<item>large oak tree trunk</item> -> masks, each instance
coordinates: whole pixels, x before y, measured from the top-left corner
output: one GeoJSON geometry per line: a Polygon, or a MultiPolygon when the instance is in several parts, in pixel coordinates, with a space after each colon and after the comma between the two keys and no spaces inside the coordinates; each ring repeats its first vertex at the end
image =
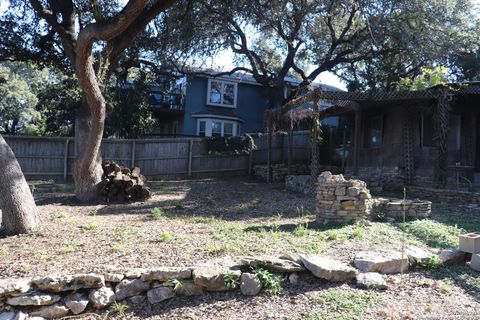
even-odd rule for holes
{"type": "Polygon", "coordinates": [[[75,163],[73,173],[76,197],[81,200],[85,201],[93,199],[97,196],[98,185],[101,181],[102,172],[101,165],[101,158],[97,151],[97,158],[92,162],[92,171],[82,171],[82,161],[84,158],[85,153],[89,144],[89,133],[92,128],[92,119],[89,105],[85,99],[84,99],[79,110],[77,112],[75,120],[75,163]]]}
{"type": "MultiPolygon", "coordinates": [[[[93,65],[92,47],[94,42],[102,40],[107,41],[111,40],[123,32],[142,11],[148,3],[148,0],[130,0],[121,12],[111,20],[100,23],[95,23],[88,25],[80,31],[75,50],[76,56],[75,71],[89,108],[89,116],[85,107],[80,112],[80,117],[77,122],[80,126],[76,135],[76,141],[85,141],[76,149],[79,151],[74,169],[75,191],[77,198],[82,201],[88,201],[94,199],[98,193],[98,187],[101,177],[101,169],[99,165],[99,152],[104,130],[104,124],[106,113],[106,103],[98,82],[93,65]]],[[[108,70],[108,61],[102,67],[108,70]]]]}
{"type": "Polygon", "coordinates": [[[0,208],[2,212],[2,227],[1,231],[7,235],[13,235],[33,232],[37,230],[39,226],[39,217],[37,208],[33,196],[25,179],[19,164],[13,152],[0,134],[0,208]]]}

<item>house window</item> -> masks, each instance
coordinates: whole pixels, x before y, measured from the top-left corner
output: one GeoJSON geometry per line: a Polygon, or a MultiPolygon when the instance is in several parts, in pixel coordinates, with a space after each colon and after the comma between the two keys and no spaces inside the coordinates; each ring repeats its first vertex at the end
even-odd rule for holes
{"type": "Polygon", "coordinates": [[[218,136],[222,136],[226,137],[239,135],[238,124],[236,121],[223,120],[217,119],[198,119],[197,122],[197,135],[202,137],[207,136],[207,137],[214,136],[212,137],[218,136]]]}
{"type": "Polygon", "coordinates": [[[237,83],[222,81],[218,80],[210,79],[208,81],[208,87],[207,104],[210,105],[226,107],[232,108],[236,108],[237,90],[237,83]]]}
{"type": "Polygon", "coordinates": [[[368,123],[366,124],[365,139],[365,147],[378,147],[382,146],[383,134],[383,116],[379,115],[380,116],[375,116],[369,119],[368,123]]]}
{"type": "Polygon", "coordinates": [[[211,136],[215,137],[216,136],[222,136],[222,122],[218,121],[212,121],[211,124],[211,136]]]}
{"type": "Polygon", "coordinates": [[[200,120],[198,124],[199,129],[198,134],[198,136],[203,137],[207,136],[206,135],[206,121],[200,120]]]}

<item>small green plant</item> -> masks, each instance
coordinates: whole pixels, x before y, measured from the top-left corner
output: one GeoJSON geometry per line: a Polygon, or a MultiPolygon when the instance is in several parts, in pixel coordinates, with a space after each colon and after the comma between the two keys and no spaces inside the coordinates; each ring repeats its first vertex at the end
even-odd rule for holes
{"type": "Polygon", "coordinates": [[[332,290],[324,291],[313,298],[315,302],[321,305],[321,311],[316,315],[315,319],[336,320],[362,320],[366,311],[372,306],[379,303],[381,300],[371,292],[357,291],[353,291],[341,289],[334,289],[332,290]]]}
{"type": "Polygon", "coordinates": [[[297,237],[302,237],[306,235],[308,231],[304,224],[300,224],[296,226],[293,232],[293,235],[297,237]]]}
{"type": "Polygon", "coordinates": [[[84,226],[82,226],[83,229],[88,230],[94,230],[98,228],[99,226],[98,220],[97,219],[97,215],[98,209],[96,209],[92,211],[92,215],[93,217],[92,221],[88,224],[84,226]]]}
{"type": "Polygon", "coordinates": [[[326,236],[327,234],[327,240],[337,240],[339,236],[339,231],[338,229],[335,229],[327,231],[326,236]]]}
{"type": "Polygon", "coordinates": [[[440,259],[436,256],[432,256],[428,257],[424,265],[426,269],[433,270],[439,269],[441,267],[442,263],[440,259]]]}
{"type": "Polygon", "coordinates": [[[167,281],[172,285],[173,285],[175,291],[179,290],[183,290],[185,287],[185,282],[186,281],[175,278],[172,278],[167,281]]]}
{"type": "Polygon", "coordinates": [[[214,196],[210,195],[206,198],[208,204],[213,205],[214,205],[216,201],[214,196]]]}
{"type": "Polygon", "coordinates": [[[257,198],[254,198],[252,202],[253,206],[255,206],[255,207],[259,205],[262,201],[260,198],[256,197],[257,198]]]}
{"type": "Polygon", "coordinates": [[[67,245],[60,250],[62,254],[66,254],[74,252],[76,250],[76,246],[77,246],[76,242],[72,239],[67,245]]]}
{"type": "Polygon", "coordinates": [[[364,237],[365,232],[365,228],[363,226],[359,225],[357,225],[353,231],[351,235],[351,238],[358,238],[360,239],[364,237]]]}
{"type": "Polygon", "coordinates": [[[373,221],[378,222],[387,222],[387,219],[385,213],[381,212],[379,212],[373,215],[373,221]]]}
{"type": "Polygon", "coordinates": [[[123,303],[119,303],[115,302],[111,307],[112,312],[117,314],[120,316],[124,316],[129,307],[128,305],[123,303]]]}
{"type": "Polygon", "coordinates": [[[162,242],[167,242],[171,240],[172,239],[172,235],[167,231],[164,231],[161,235],[160,239],[161,239],[162,242]]]}
{"type": "Polygon", "coordinates": [[[175,205],[175,209],[178,210],[183,210],[184,208],[184,206],[181,202],[177,202],[175,205]]]}
{"type": "Polygon", "coordinates": [[[284,279],[280,276],[276,275],[265,269],[261,267],[252,267],[251,270],[253,274],[255,274],[260,281],[263,287],[270,290],[271,293],[277,295],[282,293],[283,289],[282,284],[284,279]]]}
{"type": "Polygon", "coordinates": [[[226,287],[229,289],[234,289],[238,288],[240,283],[239,282],[238,276],[233,273],[229,271],[223,275],[223,279],[226,287]]]}
{"type": "Polygon", "coordinates": [[[163,209],[164,208],[157,207],[155,209],[154,207],[151,211],[152,218],[155,220],[160,220],[164,218],[165,217],[165,213],[163,209]]]}

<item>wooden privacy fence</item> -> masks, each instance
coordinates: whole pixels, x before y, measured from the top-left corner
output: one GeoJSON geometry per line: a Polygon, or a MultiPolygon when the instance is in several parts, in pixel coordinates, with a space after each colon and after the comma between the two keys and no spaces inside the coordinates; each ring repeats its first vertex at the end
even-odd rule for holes
{"type": "MultiPolygon", "coordinates": [[[[103,139],[101,150],[103,159],[115,161],[124,166],[137,166],[141,168],[143,174],[150,179],[164,179],[216,177],[220,176],[244,174],[248,172],[253,165],[267,162],[267,135],[261,135],[254,138],[257,149],[248,155],[212,155],[207,153],[205,141],[201,138],[122,139],[103,139]]],[[[27,179],[69,179],[75,158],[75,152],[74,139],[70,137],[46,137],[4,136],[17,158],[27,179]]],[[[308,160],[308,131],[293,132],[292,143],[292,161],[296,162],[308,160]]],[[[272,162],[286,162],[288,158],[288,136],[283,134],[276,134],[272,140],[272,162]]]]}

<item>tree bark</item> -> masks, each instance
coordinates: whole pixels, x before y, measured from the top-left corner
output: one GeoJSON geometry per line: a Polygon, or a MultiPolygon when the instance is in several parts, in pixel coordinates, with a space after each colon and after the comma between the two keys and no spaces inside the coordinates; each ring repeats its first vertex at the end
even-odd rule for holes
{"type": "Polygon", "coordinates": [[[1,232],[7,235],[13,235],[37,231],[39,226],[39,217],[37,208],[33,196],[25,179],[19,164],[13,152],[1,135],[0,136],[0,208],[2,212],[2,225],[1,232]]]}

